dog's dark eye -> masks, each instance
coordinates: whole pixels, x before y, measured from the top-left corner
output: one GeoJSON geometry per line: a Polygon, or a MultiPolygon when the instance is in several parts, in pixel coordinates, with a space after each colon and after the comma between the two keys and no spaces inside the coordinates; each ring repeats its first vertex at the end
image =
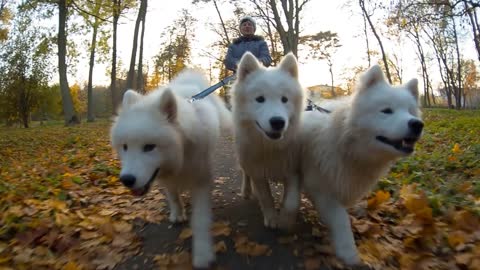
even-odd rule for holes
{"type": "Polygon", "coordinates": [[[394,111],[390,108],[386,108],[381,111],[381,112],[385,114],[392,114],[393,112],[394,111]]]}
{"type": "Polygon", "coordinates": [[[284,96],[283,96],[281,100],[283,103],[287,103],[288,102],[288,98],[284,96]]]}
{"type": "Polygon", "coordinates": [[[144,144],[143,151],[144,152],[149,152],[153,150],[154,148],[155,150],[156,145],[154,144],[146,144],[145,146],[144,144]]]}
{"type": "Polygon", "coordinates": [[[260,96],[256,98],[256,101],[260,103],[266,102],[265,101],[265,100],[264,96],[260,96]]]}
{"type": "Polygon", "coordinates": [[[128,150],[128,148],[127,144],[123,144],[123,150],[126,151],[128,150]]]}

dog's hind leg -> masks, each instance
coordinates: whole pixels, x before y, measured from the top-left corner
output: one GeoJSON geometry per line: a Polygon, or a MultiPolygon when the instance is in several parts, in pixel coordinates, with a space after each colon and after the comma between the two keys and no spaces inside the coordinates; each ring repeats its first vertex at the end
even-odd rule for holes
{"type": "Polygon", "coordinates": [[[192,244],[193,266],[197,268],[208,268],[212,262],[213,263],[215,259],[215,255],[213,247],[213,242],[210,230],[211,228],[212,219],[211,198],[210,199],[211,191],[209,185],[206,184],[202,186],[197,186],[192,189],[192,214],[190,224],[191,222],[192,234],[192,244]]]}
{"type": "Polygon", "coordinates": [[[278,215],[274,205],[274,201],[272,196],[270,187],[269,183],[267,179],[260,178],[258,179],[252,179],[251,178],[255,194],[258,200],[262,210],[264,218],[264,223],[265,227],[272,228],[278,228],[278,215]]]}
{"type": "Polygon", "coordinates": [[[348,265],[355,265],[360,263],[350,222],[348,214],[345,208],[336,200],[327,196],[319,194],[313,194],[312,199],[318,212],[320,218],[328,228],[335,248],[336,255],[348,265]]]}
{"type": "Polygon", "coordinates": [[[279,217],[279,227],[283,229],[291,229],[295,223],[298,210],[300,206],[300,180],[298,175],[293,175],[286,178],[284,182],[284,190],[282,208],[279,217]]]}
{"type": "Polygon", "coordinates": [[[183,202],[180,196],[178,191],[175,189],[168,189],[167,187],[166,192],[167,198],[169,205],[170,210],[169,221],[173,223],[180,223],[186,221],[186,216],[183,202]]]}

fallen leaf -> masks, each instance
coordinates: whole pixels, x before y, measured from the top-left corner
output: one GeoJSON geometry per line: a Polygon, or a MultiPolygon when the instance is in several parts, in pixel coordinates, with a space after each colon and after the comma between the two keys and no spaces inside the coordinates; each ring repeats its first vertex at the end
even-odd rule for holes
{"type": "Polygon", "coordinates": [[[192,232],[191,228],[184,228],[181,233],[180,233],[178,238],[181,240],[184,240],[189,238],[192,237],[192,232]]]}
{"type": "Polygon", "coordinates": [[[224,241],[220,241],[215,244],[214,249],[216,253],[223,253],[227,251],[227,247],[224,241]]]}
{"type": "Polygon", "coordinates": [[[375,195],[371,197],[368,201],[368,205],[367,203],[369,209],[374,209],[381,205],[383,203],[389,200],[390,198],[390,193],[385,191],[379,190],[375,193],[375,195]]]}
{"type": "Polygon", "coordinates": [[[321,265],[321,262],[319,258],[313,258],[309,257],[304,260],[304,265],[306,270],[310,270],[319,269],[321,265]]]}
{"type": "Polygon", "coordinates": [[[460,231],[456,231],[448,234],[447,239],[450,246],[451,247],[454,249],[455,249],[460,245],[461,245],[465,244],[466,238],[467,237],[464,232],[460,231]]]}

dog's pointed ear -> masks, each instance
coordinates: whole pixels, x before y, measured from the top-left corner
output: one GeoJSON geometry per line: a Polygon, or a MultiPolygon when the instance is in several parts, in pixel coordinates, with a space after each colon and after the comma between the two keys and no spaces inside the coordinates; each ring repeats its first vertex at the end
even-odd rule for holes
{"type": "Polygon", "coordinates": [[[128,89],[124,94],[122,102],[122,106],[123,108],[127,108],[138,101],[142,95],[131,89],[128,89]]]}
{"type": "Polygon", "coordinates": [[[415,79],[412,79],[405,84],[406,87],[418,102],[419,95],[418,84],[418,79],[414,78],[415,79]]]}
{"type": "Polygon", "coordinates": [[[160,110],[166,117],[169,122],[171,122],[175,121],[177,114],[177,105],[175,97],[171,89],[167,87],[161,95],[160,100],[160,110]]]}
{"type": "Polygon", "coordinates": [[[297,59],[293,53],[291,52],[290,52],[283,58],[279,66],[281,70],[283,70],[290,74],[293,78],[298,79],[298,64],[297,59]]]}
{"type": "Polygon", "coordinates": [[[363,90],[368,89],[374,85],[380,82],[384,82],[385,80],[383,72],[379,65],[374,65],[369,69],[365,72],[361,78],[360,86],[359,90],[363,90]]]}
{"type": "Polygon", "coordinates": [[[239,81],[243,81],[247,76],[260,68],[260,65],[258,61],[255,56],[251,53],[250,52],[246,52],[242,57],[239,63],[237,72],[239,81]]]}

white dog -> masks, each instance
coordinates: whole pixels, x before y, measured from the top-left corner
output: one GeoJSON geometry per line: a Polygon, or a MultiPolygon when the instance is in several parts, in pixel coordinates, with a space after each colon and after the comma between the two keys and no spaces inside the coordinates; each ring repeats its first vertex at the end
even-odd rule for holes
{"type": "Polygon", "coordinates": [[[331,114],[319,112],[309,112],[304,114],[300,139],[302,143],[302,171],[303,185],[318,211],[320,218],[329,229],[337,256],[348,264],[356,264],[360,262],[346,209],[366,194],[389,169],[392,162],[413,152],[415,144],[422,134],[423,124],[418,103],[418,82],[415,78],[400,87],[393,87],[387,83],[379,66],[374,66],[363,75],[354,95],[349,99],[341,101],[331,114]]]}
{"type": "Polygon", "coordinates": [[[231,116],[217,96],[211,95],[204,99],[190,102],[189,98],[193,95],[208,87],[208,82],[202,74],[192,71],[184,71],[166,87],[158,89],[144,96],[130,90],[125,93],[121,110],[111,130],[111,141],[121,160],[122,167],[119,179],[137,195],[142,195],[146,193],[155,179],[159,180],[162,185],[166,187],[170,210],[170,222],[183,222],[186,218],[179,192],[190,189],[192,200],[192,209],[191,224],[193,235],[193,266],[198,267],[208,267],[215,259],[210,230],[212,219],[212,214],[210,198],[212,177],[212,154],[216,142],[220,134],[221,127],[228,127],[231,116]]]}
{"type": "Polygon", "coordinates": [[[298,80],[298,68],[297,61],[294,55],[290,53],[284,57],[278,67],[268,69],[264,68],[252,54],[247,51],[240,61],[238,70],[237,79],[233,86],[232,109],[234,124],[236,150],[244,173],[242,192],[244,196],[248,196],[250,192],[250,180],[263,212],[264,218],[264,223],[266,227],[276,228],[280,221],[276,212],[268,180],[274,180],[283,182],[285,186],[284,204],[282,217],[291,221],[289,213],[299,207],[291,204],[300,200],[292,196],[299,196],[299,160],[296,154],[295,140],[300,123],[300,117],[304,108],[305,98],[304,92],[298,80]]]}

